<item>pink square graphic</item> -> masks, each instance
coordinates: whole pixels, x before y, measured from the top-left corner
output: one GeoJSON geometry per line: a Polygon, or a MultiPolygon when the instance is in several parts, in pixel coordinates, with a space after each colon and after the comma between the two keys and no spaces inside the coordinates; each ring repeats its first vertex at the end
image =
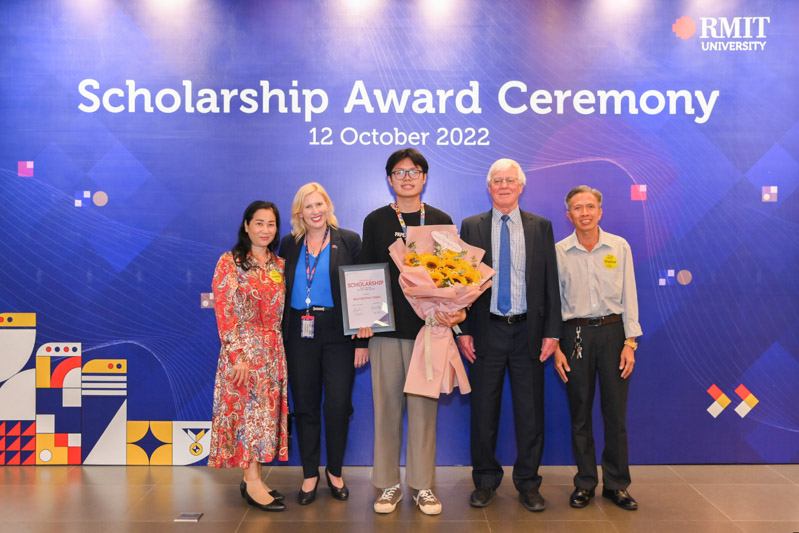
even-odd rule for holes
{"type": "Polygon", "coordinates": [[[778,202],[778,186],[764,186],[761,190],[761,196],[762,202],[778,202]]]}
{"type": "Polygon", "coordinates": [[[18,177],[34,177],[34,161],[18,161],[18,177]]]}
{"type": "Polygon", "coordinates": [[[647,186],[644,184],[632,184],[631,187],[631,201],[644,201],[647,199],[646,190],[647,186]]]}

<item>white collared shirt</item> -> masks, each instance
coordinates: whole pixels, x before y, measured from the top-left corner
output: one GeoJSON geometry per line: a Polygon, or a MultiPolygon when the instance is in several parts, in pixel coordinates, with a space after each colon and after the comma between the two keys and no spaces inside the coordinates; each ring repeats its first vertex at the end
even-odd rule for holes
{"type": "MultiPolygon", "coordinates": [[[[518,206],[508,214],[509,218],[508,223],[510,238],[511,272],[511,308],[507,315],[516,315],[527,312],[525,266],[526,260],[525,241],[523,227],[520,211],[518,206]]],[[[496,273],[493,280],[490,309],[491,314],[504,315],[498,309],[497,304],[500,281],[499,276],[500,244],[502,222],[501,218],[503,213],[492,207],[492,267],[496,273]]]]}
{"type": "Polygon", "coordinates": [[[626,338],[640,336],[642,332],[638,319],[638,303],[632,256],[630,246],[624,238],[605,232],[599,228],[599,240],[590,252],[579,242],[575,232],[556,244],[562,316],[563,321],[575,318],[587,318],[618,314],[622,315],[626,338]]]}

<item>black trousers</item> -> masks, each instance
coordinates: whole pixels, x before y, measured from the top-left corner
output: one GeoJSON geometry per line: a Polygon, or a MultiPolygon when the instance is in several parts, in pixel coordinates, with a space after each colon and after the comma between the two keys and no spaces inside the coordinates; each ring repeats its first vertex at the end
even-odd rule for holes
{"type": "Polygon", "coordinates": [[[495,488],[499,486],[503,476],[502,466],[495,456],[505,372],[506,367],[509,373],[517,448],[517,457],[513,470],[513,482],[518,490],[539,489],[542,479],[538,472],[543,452],[544,436],[544,366],[538,359],[531,356],[528,340],[527,325],[523,322],[510,325],[497,321],[490,321],[486,331],[474,339],[477,358],[471,367],[470,382],[472,387],[471,402],[471,452],[473,481],[476,487],[495,488]]]}
{"type": "Polygon", "coordinates": [[[592,411],[597,379],[599,380],[601,409],[604,425],[604,448],[601,459],[604,488],[614,490],[627,488],[631,482],[629,469],[626,424],[626,409],[630,378],[622,379],[619,368],[621,351],[625,340],[623,322],[618,322],[597,327],[581,326],[582,358],[571,357],[576,335],[576,326],[564,324],[560,347],[566,356],[571,369],[566,385],[571,417],[572,441],[573,452],[578,470],[573,482],[577,488],[592,489],[598,485],[598,475],[592,421],[592,411]]]}
{"type": "Polygon", "coordinates": [[[313,339],[301,338],[301,317],[306,312],[290,309],[288,336],[284,340],[287,362],[287,368],[293,403],[298,444],[305,479],[319,476],[321,427],[320,407],[324,395],[324,407],[325,438],[328,470],[333,476],[340,476],[345,452],[350,417],[353,411],[351,397],[355,373],[354,362],[355,343],[348,336],[336,335],[334,321],[337,315],[331,310],[311,313],[315,318],[315,335],[313,339]]]}

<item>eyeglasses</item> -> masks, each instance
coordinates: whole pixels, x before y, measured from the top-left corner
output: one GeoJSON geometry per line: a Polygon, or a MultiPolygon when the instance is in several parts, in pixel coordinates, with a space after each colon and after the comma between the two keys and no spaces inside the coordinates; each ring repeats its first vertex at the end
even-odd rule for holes
{"type": "Polygon", "coordinates": [[[406,175],[412,180],[416,180],[420,178],[424,172],[416,169],[412,170],[407,170],[400,169],[394,170],[391,173],[392,176],[397,179],[404,179],[406,175]]]}
{"type": "Polygon", "coordinates": [[[501,185],[505,182],[508,186],[512,186],[519,181],[517,178],[511,177],[497,177],[491,179],[491,184],[496,185],[501,185]]]}

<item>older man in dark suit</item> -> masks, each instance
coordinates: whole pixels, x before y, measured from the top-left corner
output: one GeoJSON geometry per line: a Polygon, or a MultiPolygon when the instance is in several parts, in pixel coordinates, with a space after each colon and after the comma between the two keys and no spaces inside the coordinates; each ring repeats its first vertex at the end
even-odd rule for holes
{"type": "Polygon", "coordinates": [[[546,504],[539,491],[542,479],[538,471],[543,452],[544,434],[544,360],[554,352],[561,329],[561,314],[554,238],[551,221],[519,209],[518,200],[527,180],[518,163],[509,159],[500,159],[491,166],[486,180],[494,207],[488,212],[464,219],[460,238],[487,251],[483,260],[496,271],[492,287],[473,304],[462,327],[464,334],[457,338],[463,355],[472,363],[470,378],[472,387],[471,410],[471,453],[475,488],[469,503],[475,507],[485,507],[490,503],[503,477],[503,470],[495,455],[505,370],[509,371],[517,446],[517,457],[513,471],[513,480],[523,505],[530,511],[544,511],[546,504]]]}

